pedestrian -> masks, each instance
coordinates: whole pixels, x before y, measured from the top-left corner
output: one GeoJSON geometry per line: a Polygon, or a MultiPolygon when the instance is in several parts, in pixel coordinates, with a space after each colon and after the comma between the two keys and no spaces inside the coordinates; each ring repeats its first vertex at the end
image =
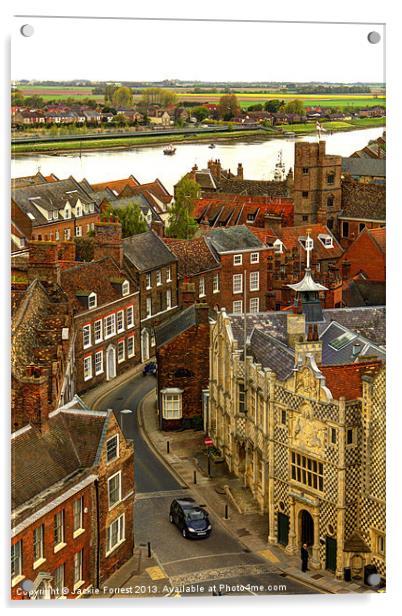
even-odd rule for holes
{"type": "Polygon", "coordinates": [[[308,546],[305,542],[302,546],[301,551],[301,568],[302,572],[304,572],[309,571],[308,566],[308,559],[309,557],[308,546]]]}

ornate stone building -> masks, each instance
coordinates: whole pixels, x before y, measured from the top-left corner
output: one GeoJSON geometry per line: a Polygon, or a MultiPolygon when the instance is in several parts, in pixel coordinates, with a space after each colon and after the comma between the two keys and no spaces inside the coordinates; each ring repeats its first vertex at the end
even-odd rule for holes
{"type": "Polygon", "coordinates": [[[222,309],[211,329],[210,350],[210,382],[208,416],[208,432],[223,454],[228,467],[236,476],[241,477],[268,518],[267,539],[269,544],[281,544],[289,554],[297,554],[302,543],[309,544],[311,568],[332,570],[338,578],[343,576],[345,567],[350,567],[352,576],[363,576],[366,564],[374,564],[381,575],[385,575],[385,357],[383,333],[385,310],[378,308],[320,310],[319,306],[312,307],[312,295],[302,298],[302,313],[271,312],[255,315],[229,315],[222,309]]]}

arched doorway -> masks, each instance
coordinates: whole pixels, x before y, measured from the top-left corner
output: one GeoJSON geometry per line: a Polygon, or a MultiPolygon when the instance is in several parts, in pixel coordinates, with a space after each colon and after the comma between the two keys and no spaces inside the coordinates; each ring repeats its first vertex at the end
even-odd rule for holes
{"type": "Polygon", "coordinates": [[[116,377],[116,351],[114,346],[110,345],[106,351],[106,378],[108,381],[116,377]]]}
{"type": "Polygon", "coordinates": [[[149,346],[150,338],[149,333],[147,329],[143,329],[141,333],[141,354],[142,362],[144,362],[148,360],[150,355],[149,354],[149,346]]]}
{"type": "Polygon", "coordinates": [[[308,511],[303,509],[300,513],[300,518],[299,516],[300,524],[300,532],[299,536],[301,540],[301,544],[307,544],[309,547],[313,545],[314,541],[314,523],[313,519],[311,515],[308,511]]]}

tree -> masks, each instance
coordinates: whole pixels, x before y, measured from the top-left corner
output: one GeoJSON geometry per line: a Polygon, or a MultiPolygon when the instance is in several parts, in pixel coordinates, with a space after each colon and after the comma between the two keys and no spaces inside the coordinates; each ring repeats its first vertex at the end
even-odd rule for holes
{"type": "Polygon", "coordinates": [[[287,103],[285,109],[286,113],[305,115],[304,105],[302,100],[298,99],[294,99],[296,100],[292,100],[287,103]]]}
{"type": "Polygon", "coordinates": [[[105,87],[104,100],[105,104],[112,103],[114,93],[117,89],[117,86],[116,86],[112,84],[107,84],[105,87]]]}
{"type": "Polygon", "coordinates": [[[227,121],[232,119],[239,114],[240,108],[236,94],[228,94],[221,97],[218,105],[218,109],[220,118],[227,121]]]}
{"type": "Polygon", "coordinates": [[[125,86],[123,86],[116,89],[113,94],[112,99],[113,105],[117,107],[131,107],[133,103],[133,97],[131,89],[125,86]]]}
{"type": "Polygon", "coordinates": [[[209,111],[206,107],[198,106],[200,107],[196,107],[191,110],[191,115],[192,115],[199,121],[197,122],[202,122],[203,120],[209,116],[209,111]]]}
{"type": "Polygon", "coordinates": [[[184,176],[175,187],[175,200],[173,205],[170,210],[169,219],[169,225],[167,231],[168,236],[180,239],[191,239],[199,228],[193,216],[195,201],[199,195],[199,185],[193,180],[184,176]]]}
{"type": "Polygon", "coordinates": [[[261,104],[255,104],[247,107],[247,111],[262,111],[263,109],[263,105],[261,104]]]}
{"type": "Polygon", "coordinates": [[[147,225],[140,208],[138,204],[133,202],[122,208],[114,208],[110,205],[102,215],[102,220],[108,220],[111,218],[117,218],[122,226],[122,237],[129,237],[141,233],[146,232],[148,229],[147,225]]]}
{"type": "Polygon", "coordinates": [[[265,102],[264,107],[265,111],[273,113],[276,113],[284,102],[277,99],[272,99],[265,102]]]}
{"type": "Polygon", "coordinates": [[[147,88],[143,90],[142,96],[140,102],[140,106],[147,108],[149,105],[158,104],[156,105],[166,106],[170,104],[175,104],[177,99],[176,93],[172,90],[165,88],[147,88]]]}

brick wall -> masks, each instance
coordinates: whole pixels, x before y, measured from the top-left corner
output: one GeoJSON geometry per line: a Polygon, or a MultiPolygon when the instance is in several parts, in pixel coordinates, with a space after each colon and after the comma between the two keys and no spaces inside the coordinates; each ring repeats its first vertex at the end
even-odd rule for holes
{"type": "Polygon", "coordinates": [[[105,223],[99,222],[95,224],[94,233],[94,261],[106,256],[111,256],[119,267],[121,267],[123,262],[122,230],[121,223],[105,222],[105,223]]]}
{"type": "Polygon", "coordinates": [[[233,310],[233,301],[244,301],[244,293],[233,293],[233,276],[236,274],[243,274],[246,270],[247,286],[247,310],[250,311],[250,300],[253,298],[259,298],[259,312],[266,310],[267,278],[266,262],[269,250],[258,250],[259,258],[259,263],[250,263],[252,252],[240,252],[235,254],[242,254],[242,264],[238,266],[234,265],[234,254],[220,255],[221,268],[220,293],[220,307],[224,307],[230,314],[233,310]],[[259,291],[250,291],[250,274],[253,272],[259,272],[259,291]]]}
{"type": "Polygon", "coordinates": [[[213,310],[216,306],[220,307],[220,294],[221,268],[216,269],[193,276],[186,276],[185,280],[181,280],[179,287],[179,306],[184,307],[197,302],[207,303],[209,307],[213,310]],[[217,274],[218,278],[218,291],[214,293],[214,278],[217,274]],[[194,285],[194,290],[189,296],[187,289],[187,283],[194,285]],[[204,285],[205,294],[201,294],[204,285]]]}
{"type": "Polygon", "coordinates": [[[57,241],[67,239],[74,239],[74,237],[86,237],[90,231],[92,231],[94,225],[99,222],[100,218],[99,213],[94,213],[92,214],[85,215],[77,219],[72,218],[70,219],[51,222],[33,227],[30,237],[34,240],[53,241],[57,241]],[[67,233],[69,237],[65,237],[67,233]]]}
{"type": "Polygon", "coordinates": [[[352,244],[348,248],[339,262],[339,265],[342,269],[342,262],[346,261],[350,264],[348,271],[348,278],[351,279],[362,271],[371,280],[385,281],[385,255],[379,248],[368,232],[362,232],[352,244]]]}
{"type": "Polygon", "coordinates": [[[145,322],[146,326],[155,326],[171,315],[173,310],[167,310],[167,292],[169,288],[171,292],[171,306],[172,308],[178,305],[177,270],[177,262],[173,261],[169,266],[164,266],[149,272],[151,280],[151,288],[148,288],[148,280],[146,272],[139,274],[140,292],[140,306],[141,322],[145,322]],[[150,318],[147,315],[147,298],[150,298],[152,303],[152,314],[150,318]],[[157,285],[157,274],[158,270],[161,274],[161,284],[157,285]],[[169,276],[171,280],[168,280],[169,276]]]}

